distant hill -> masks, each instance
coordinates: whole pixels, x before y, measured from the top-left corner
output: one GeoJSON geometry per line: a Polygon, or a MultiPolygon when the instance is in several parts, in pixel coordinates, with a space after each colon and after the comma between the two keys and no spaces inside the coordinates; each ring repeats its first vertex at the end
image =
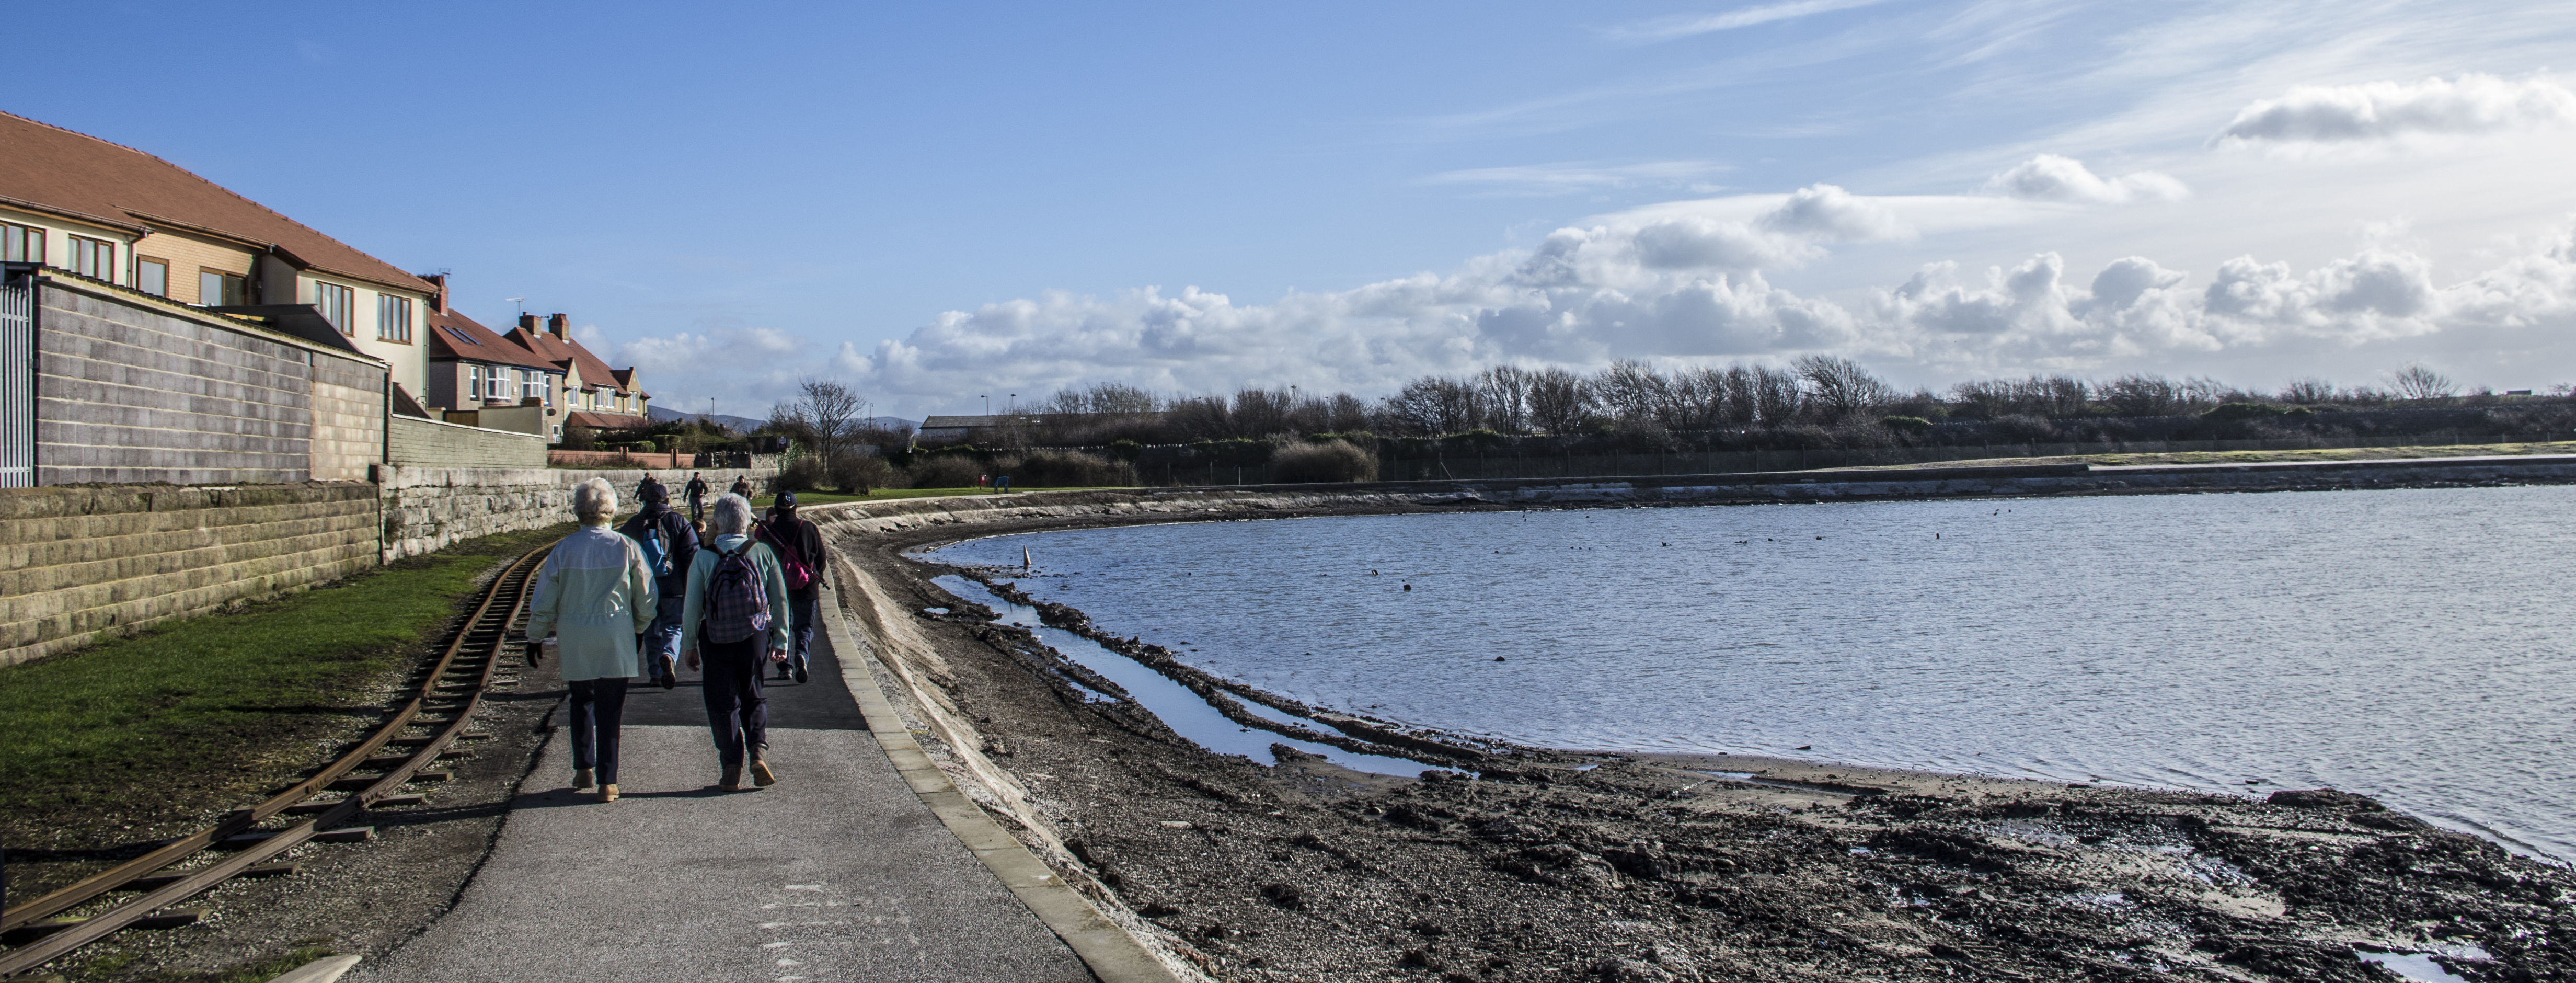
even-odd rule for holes
{"type": "MultiPolygon", "coordinates": [[[[723,414],[692,414],[673,411],[663,407],[648,405],[648,412],[651,419],[657,422],[706,419],[740,432],[750,432],[766,424],[766,419],[755,419],[723,414]]],[[[917,430],[920,422],[889,416],[878,416],[870,419],[874,426],[884,429],[903,428],[917,430]]]]}

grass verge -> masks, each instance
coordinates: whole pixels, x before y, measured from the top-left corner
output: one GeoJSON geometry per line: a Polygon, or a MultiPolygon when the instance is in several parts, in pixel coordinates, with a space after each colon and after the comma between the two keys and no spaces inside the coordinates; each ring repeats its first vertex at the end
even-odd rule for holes
{"type": "Polygon", "coordinates": [[[495,563],[562,536],[569,525],[476,539],[277,599],[240,605],[239,610],[166,623],[135,635],[0,670],[0,837],[10,845],[14,897],[33,897],[39,881],[67,881],[81,872],[26,870],[21,862],[55,859],[77,868],[112,859],[120,844],[186,830],[214,812],[247,805],[328,756],[347,732],[376,718],[390,674],[424,655],[495,563]]]}

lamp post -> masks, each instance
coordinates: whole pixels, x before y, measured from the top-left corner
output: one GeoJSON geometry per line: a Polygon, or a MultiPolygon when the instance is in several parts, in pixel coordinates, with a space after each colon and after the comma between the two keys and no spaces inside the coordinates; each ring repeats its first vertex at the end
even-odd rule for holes
{"type": "Polygon", "coordinates": [[[989,395],[979,395],[979,399],[982,399],[986,416],[990,416],[989,399],[989,395]]]}

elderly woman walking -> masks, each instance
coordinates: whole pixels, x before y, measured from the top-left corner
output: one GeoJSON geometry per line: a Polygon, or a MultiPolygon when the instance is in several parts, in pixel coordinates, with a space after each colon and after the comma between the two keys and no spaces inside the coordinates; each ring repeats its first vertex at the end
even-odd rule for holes
{"type": "Polygon", "coordinates": [[[765,759],[766,713],[762,668],[765,662],[785,662],[791,621],[786,584],[780,562],[768,546],[752,539],[753,510],[747,498],[729,493],[716,501],[708,519],[713,541],[698,551],[688,573],[682,618],[683,663],[694,671],[703,668],[702,693],[722,766],[722,789],[738,792],[746,762],[757,786],[772,785],[777,779],[765,759]]]}
{"type": "Polygon", "coordinates": [[[600,802],[618,798],[618,756],[622,709],[630,679],[644,673],[636,638],[653,622],[657,607],[655,582],[635,541],[609,528],[619,502],[612,484],[596,477],[574,488],[574,509],[583,527],[557,544],[537,574],[528,627],[529,639],[556,638],[560,671],[569,692],[576,790],[598,785],[600,802]]]}

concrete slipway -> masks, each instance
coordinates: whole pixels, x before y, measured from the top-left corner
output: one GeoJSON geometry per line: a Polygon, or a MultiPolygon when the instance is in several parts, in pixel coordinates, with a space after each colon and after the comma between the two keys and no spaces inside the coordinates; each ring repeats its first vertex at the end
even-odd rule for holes
{"type": "Polygon", "coordinates": [[[383,959],[353,968],[348,979],[369,981],[714,980],[1054,981],[1174,979],[1140,943],[1110,923],[956,790],[919,749],[878,690],[870,656],[846,628],[835,597],[826,591],[810,683],[770,687],[771,759],[782,780],[771,788],[728,794],[715,790],[719,770],[694,679],[671,691],[638,687],[628,702],[619,801],[608,805],[570,789],[569,736],[558,730],[516,798],[494,850],[445,917],[383,959]]]}

